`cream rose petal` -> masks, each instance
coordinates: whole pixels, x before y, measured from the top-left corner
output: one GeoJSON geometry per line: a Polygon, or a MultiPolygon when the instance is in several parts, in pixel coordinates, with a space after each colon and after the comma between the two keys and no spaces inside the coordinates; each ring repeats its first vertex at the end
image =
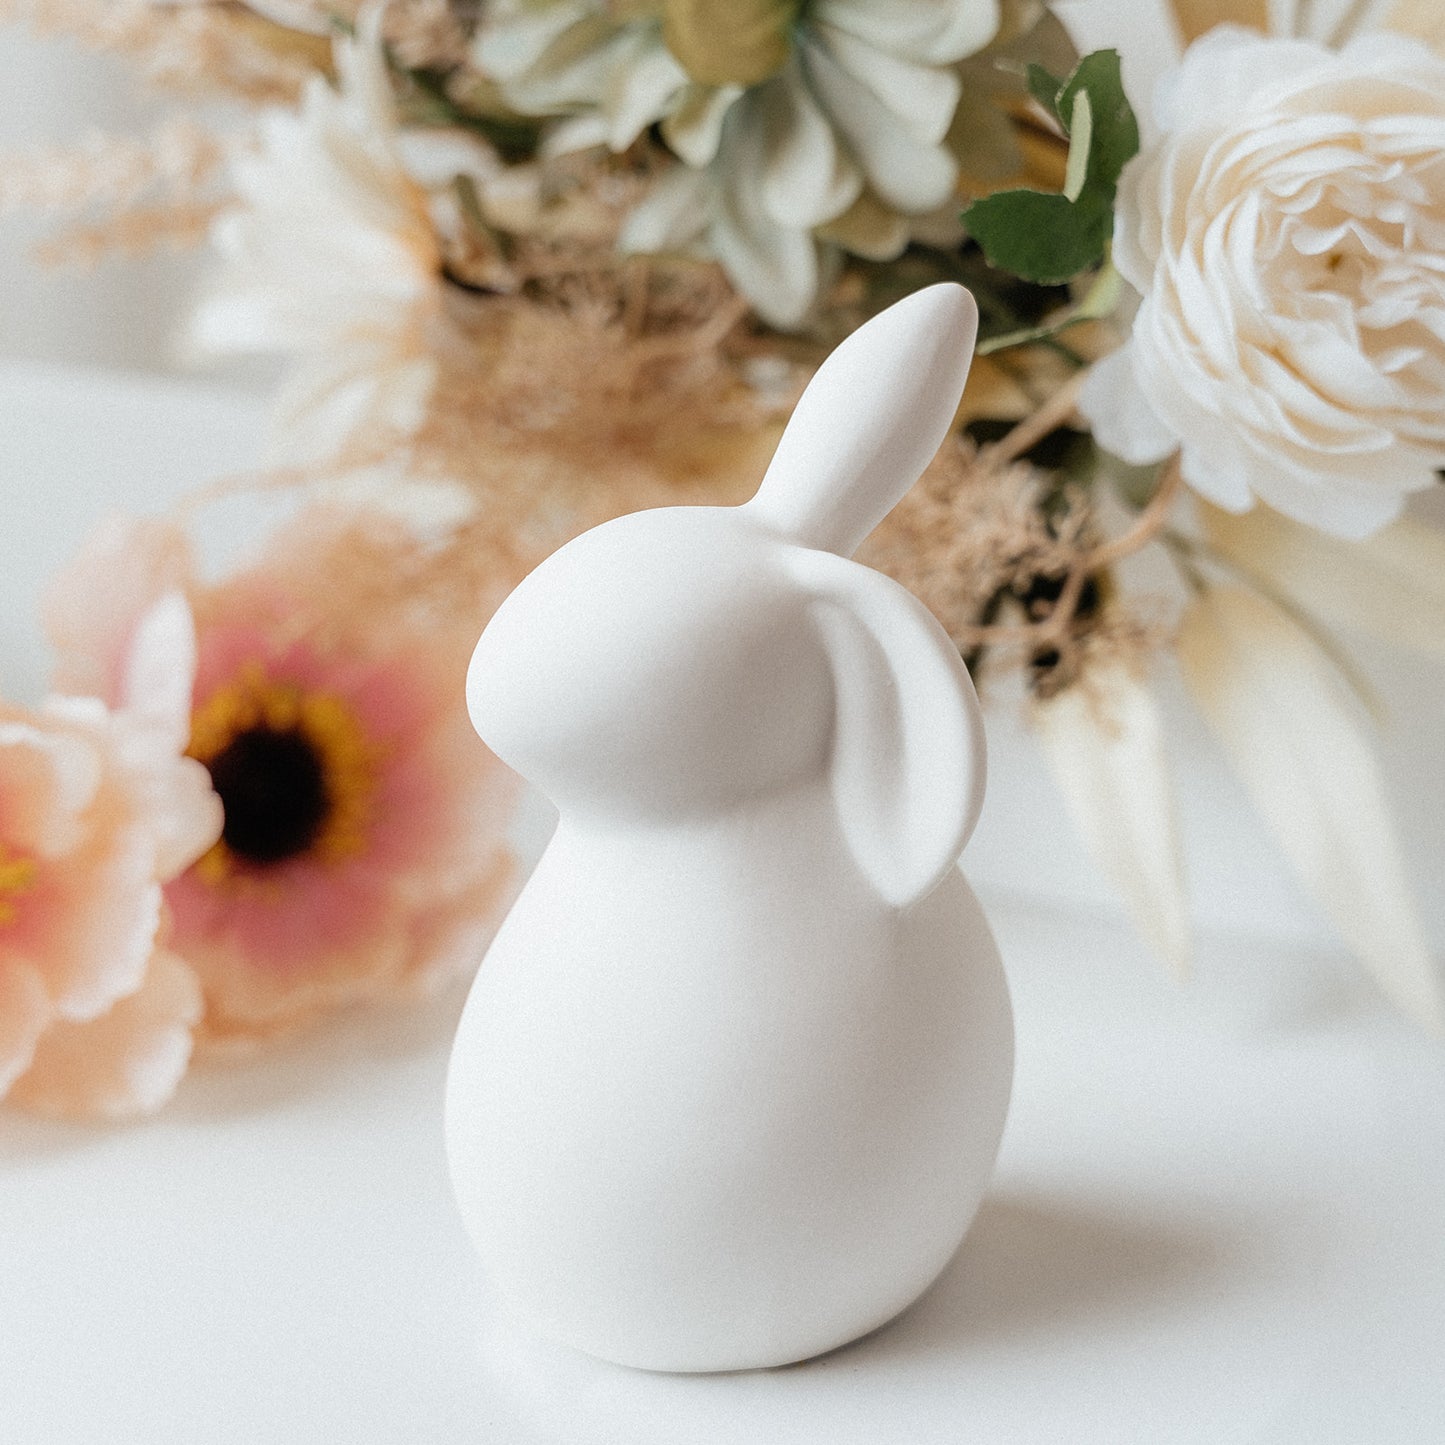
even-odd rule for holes
{"type": "Polygon", "coordinates": [[[1445,981],[1423,936],[1390,817],[1378,762],[1352,710],[1345,687],[1315,642],[1278,608],[1242,586],[1214,588],[1191,604],[1180,627],[1178,653],[1185,680],[1250,796],[1304,884],[1349,947],[1367,965],[1386,996],[1434,1033],[1445,1033],[1445,981]]]}
{"type": "Polygon", "coordinates": [[[945,139],[959,100],[963,82],[954,71],[906,60],[883,49],[865,43],[845,31],[820,22],[816,31],[818,40],[837,64],[860,82],[923,143],[937,145],[945,139]]]}
{"type": "Polygon", "coordinates": [[[1079,683],[1033,706],[1032,717],[1049,767],[1089,851],[1123,898],[1150,947],[1182,978],[1191,971],[1192,945],[1180,843],[1158,704],[1146,681],[1124,662],[1113,662],[1091,668],[1079,683]]]}
{"type": "MultiPolygon", "coordinates": [[[[1126,343],[1093,365],[1085,379],[1080,397],[1080,404],[1090,417],[1095,437],[1104,448],[1133,465],[1143,465],[1162,460],[1175,448],[1176,437],[1151,408],[1134,374],[1134,349],[1132,343],[1126,343]]],[[[1244,505],[1248,505],[1248,493],[1242,489],[1244,505]]]]}
{"type": "Polygon", "coordinates": [[[1255,497],[1309,525],[1355,539],[1398,517],[1406,494],[1429,486],[1445,451],[1445,318],[1445,61],[1404,37],[1364,36],[1336,53],[1305,40],[1270,40],[1225,26],[1196,41],[1163,91],[1158,114],[1163,133],[1126,167],[1119,190],[1114,257],[1121,273],[1142,294],[1126,361],[1099,368],[1080,401],[1105,446],[1136,459],[1159,451],[1163,433],[1181,447],[1185,481],[1220,506],[1239,511],[1255,497]]]}

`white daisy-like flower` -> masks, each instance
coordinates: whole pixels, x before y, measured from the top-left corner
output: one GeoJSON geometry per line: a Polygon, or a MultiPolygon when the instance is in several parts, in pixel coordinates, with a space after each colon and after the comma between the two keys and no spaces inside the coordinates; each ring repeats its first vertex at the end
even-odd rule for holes
{"type": "Polygon", "coordinates": [[[685,166],[668,175],[631,218],[621,238],[625,250],[654,251],[705,245],[767,320],[785,326],[800,322],[816,295],[829,250],[838,247],[883,260],[899,253],[908,240],[910,219],[939,211],[952,197],[958,166],[946,141],[961,95],[956,63],[987,45],[1000,27],[1000,0],[493,0],[478,35],[475,60],[498,81],[508,102],[527,114],[564,116],[550,142],[561,149],[602,144],[622,151],[654,123],[685,166]]]}
{"type": "Polygon", "coordinates": [[[367,7],[353,37],[336,41],[337,89],[318,77],[308,87],[299,112],[276,111],[264,116],[258,148],[235,162],[234,181],[242,205],[220,217],[212,236],[225,268],[193,319],[192,336],[201,349],[216,354],[287,352],[296,358],[280,407],[285,449],[294,460],[331,456],[366,430],[405,436],[419,425],[435,380],[436,366],[427,332],[442,303],[442,258],[424,190],[406,169],[398,134],[392,89],[380,40],[380,7],[367,7]]]}

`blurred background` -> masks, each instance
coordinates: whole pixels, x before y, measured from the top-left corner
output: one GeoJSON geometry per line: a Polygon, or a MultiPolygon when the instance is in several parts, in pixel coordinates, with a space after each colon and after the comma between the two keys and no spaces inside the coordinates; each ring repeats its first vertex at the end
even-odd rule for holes
{"type": "MultiPolygon", "coordinates": [[[[205,257],[189,254],[104,262],[91,271],[43,269],[28,255],[39,227],[24,218],[0,218],[0,398],[0,517],[8,540],[0,588],[0,691],[30,696],[39,688],[46,662],[34,613],[36,592],[95,517],[114,508],[153,509],[201,480],[252,464],[264,440],[266,390],[275,372],[264,363],[232,363],[197,374],[183,358],[176,336],[203,274],[205,257]],[[38,497],[25,481],[38,467],[66,481],[38,497]]],[[[1196,920],[1206,929],[1331,947],[1330,934],[1289,874],[1194,712],[1177,697],[1169,721],[1196,920]]],[[[1014,895],[1116,915],[1113,894],[1081,851],[1017,711],[1006,704],[991,709],[992,776],[989,807],[967,862],[978,881],[1014,895]]],[[[1412,724],[1386,728],[1385,763],[1419,901],[1434,940],[1445,955],[1445,667],[1375,647],[1361,655],[1394,716],[1412,724]]],[[[122,65],[8,25],[0,28],[0,151],[73,141],[93,129],[137,129],[164,112],[165,101],[136,93],[122,65]]],[[[1054,6],[1084,50],[1111,44],[1123,49],[1126,84],[1145,125],[1154,82],[1175,51],[1172,21],[1156,0],[1063,0],[1054,6]]],[[[1309,7],[1311,28],[1322,35],[1351,0],[1318,0],[1309,7]]],[[[1430,495],[1420,504],[1445,518],[1445,496],[1430,495]]],[[[1276,0],[1277,19],[1287,21],[1297,0],[1276,0]]]]}

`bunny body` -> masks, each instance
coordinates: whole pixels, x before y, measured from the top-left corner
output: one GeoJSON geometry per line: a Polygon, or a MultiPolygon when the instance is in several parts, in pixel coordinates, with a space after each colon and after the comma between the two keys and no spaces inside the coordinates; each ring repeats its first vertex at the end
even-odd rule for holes
{"type": "Polygon", "coordinates": [[[955,863],[982,801],[983,745],[976,700],[954,647],[919,603],[893,582],[844,558],[938,447],[966,373],[973,305],[959,287],[934,287],[887,311],[833,354],[804,398],[759,495],[743,508],[666,508],[622,518],[580,536],[542,564],[500,608],[477,645],[467,688],[481,737],[558,804],[559,828],[485,958],[458,1032],[448,1086],[447,1137],[455,1192],[474,1241],[501,1294],[551,1336],[620,1363],[662,1370],[721,1370],[787,1363],[833,1348],[886,1322],[930,1284],[955,1250],[980,1200],[1004,1122],[1012,1070],[1012,1027],[1003,969],[983,915],[955,863]],[[896,394],[926,418],[921,428],[868,430],[866,406],[822,416],[813,396],[844,395],[879,356],[879,342],[932,364],[896,394]],[[798,489],[791,449],[832,454],[835,489],[798,489]]]}
{"type": "Polygon", "coordinates": [[[847,861],[828,797],[806,790],[722,824],[616,837],[563,822],[489,954],[462,1021],[451,1085],[450,1145],[459,1198],[484,1262],[501,1293],[550,1336],[618,1363],[664,1370],[718,1370],[787,1363],[836,1347],[885,1323],[925,1290],[955,1251],[978,1205],[1007,1109],[1011,1035],[1002,968],[972,891],[956,871],[913,911],[886,909],[862,887],[840,899],[834,882],[847,861]],[[761,896],[788,902],[756,914],[745,903],[761,896]]]}

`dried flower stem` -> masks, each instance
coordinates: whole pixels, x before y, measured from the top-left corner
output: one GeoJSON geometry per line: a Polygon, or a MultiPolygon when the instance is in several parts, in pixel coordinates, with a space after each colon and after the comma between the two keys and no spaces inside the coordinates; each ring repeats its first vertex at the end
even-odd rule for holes
{"type": "Polygon", "coordinates": [[[1087,372],[1079,372],[1062,385],[1035,411],[1024,419],[996,443],[983,449],[982,458],[992,468],[1001,467],[1019,458],[1073,415],[1087,372]]]}
{"type": "Polygon", "coordinates": [[[1158,487],[1131,527],[1121,535],[1079,554],[1070,566],[1061,591],[1048,616],[1033,623],[980,625],[968,630],[966,641],[971,646],[1017,644],[1045,648],[1061,641],[1074,619],[1085,584],[1091,576],[1139,551],[1163,532],[1183,484],[1178,453],[1164,467],[1158,487]]]}
{"type": "Polygon", "coordinates": [[[1118,537],[1092,550],[1083,561],[1088,569],[1093,570],[1112,565],[1140,550],[1162,532],[1183,484],[1180,456],[1177,451],[1165,464],[1155,491],[1130,528],[1118,537]]]}

